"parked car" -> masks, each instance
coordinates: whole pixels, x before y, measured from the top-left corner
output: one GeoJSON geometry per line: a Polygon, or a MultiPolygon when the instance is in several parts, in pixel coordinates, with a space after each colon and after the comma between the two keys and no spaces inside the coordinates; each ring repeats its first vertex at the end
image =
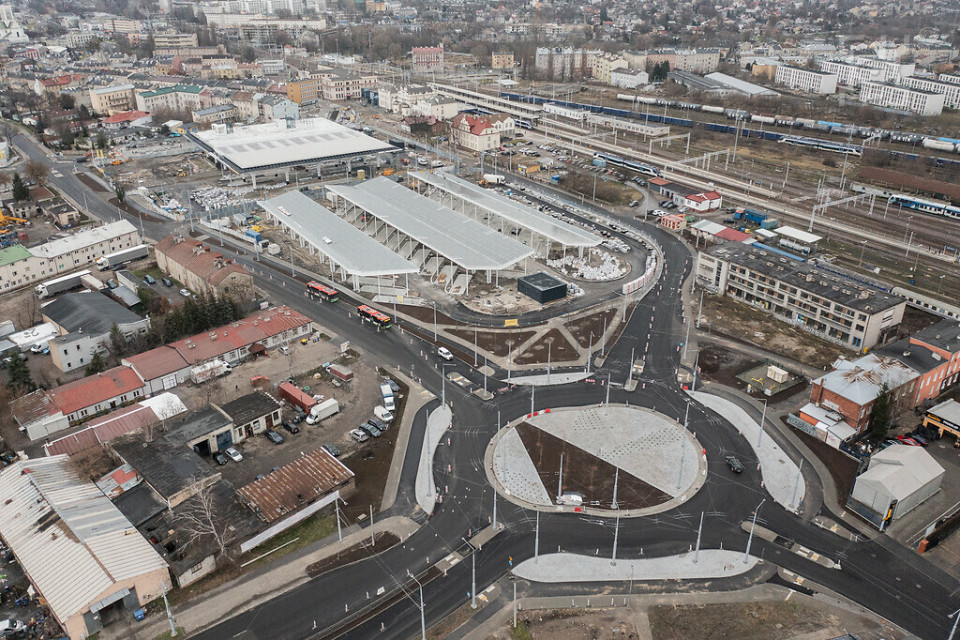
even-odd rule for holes
{"type": "Polygon", "coordinates": [[[922,446],[926,446],[929,444],[929,440],[925,437],[921,435],[916,432],[913,432],[907,435],[915,440],[922,446]]]}
{"type": "Polygon", "coordinates": [[[164,277],[160,279],[164,286],[171,287],[173,286],[173,283],[171,279],[167,277],[164,277]]]}
{"type": "Polygon", "coordinates": [[[921,446],[920,442],[908,436],[902,435],[898,435],[900,436],[896,436],[896,440],[905,445],[912,446],[921,446]]]}
{"type": "Polygon", "coordinates": [[[437,351],[438,356],[447,361],[453,360],[453,355],[447,348],[443,347],[439,347],[437,351]]]}
{"type": "Polygon", "coordinates": [[[372,437],[376,438],[380,437],[381,433],[379,429],[373,425],[368,422],[365,422],[359,425],[359,429],[364,431],[372,437]]]}
{"type": "Polygon", "coordinates": [[[384,432],[388,430],[388,425],[383,421],[377,418],[372,418],[368,420],[368,424],[369,424],[377,428],[380,432],[384,432]]]}
{"type": "Polygon", "coordinates": [[[350,432],[351,437],[355,440],[360,443],[367,441],[371,437],[364,431],[359,429],[355,429],[350,432]]]}
{"type": "Polygon", "coordinates": [[[151,275],[147,274],[146,276],[145,274],[144,281],[149,285],[151,285],[156,284],[156,280],[151,275]]]}
{"type": "Polygon", "coordinates": [[[389,378],[383,378],[383,383],[389,385],[393,393],[396,394],[400,392],[400,387],[396,382],[389,378]]]}
{"type": "Polygon", "coordinates": [[[392,413],[381,405],[374,407],[374,413],[376,417],[385,422],[389,423],[393,421],[394,417],[392,413]]]}
{"type": "Polygon", "coordinates": [[[325,444],[321,446],[325,450],[331,455],[336,458],[341,456],[341,451],[335,445],[329,444],[325,444]]]}
{"type": "Polygon", "coordinates": [[[628,206],[633,207],[635,207],[639,205],[641,203],[637,200],[632,200],[629,204],[628,206]]]}
{"type": "Polygon", "coordinates": [[[228,447],[224,452],[225,455],[233,461],[239,463],[243,458],[242,454],[234,447],[228,447]]]}
{"type": "Polygon", "coordinates": [[[282,424],[283,428],[292,434],[300,433],[300,428],[295,424],[289,421],[284,421],[282,424]]]}
{"type": "Polygon", "coordinates": [[[650,213],[655,216],[660,217],[667,215],[668,214],[664,211],[659,209],[655,209],[650,213]]]}
{"type": "Polygon", "coordinates": [[[185,288],[181,288],[179,292],[181,296],[185,297],[189,297],[191,296],[191,292],[187,289],[185,288]]]}
{"type": "Polygon", "coordinates": [[[725,459],[728,466],[732,471],[739,474],[743,472],[744,468],[741,462],[734,456],[726,456],[725,459]]]}
{"type": "Polygon", "coordinates": [[[284,442],[284,438],[280,434],[273,430],[266,430],[265,435],[269,440],[275,444],[281,444],[284,442]]]}
{"type": "Polygon", "coordinates": [[[223,453],[217,452],[212,456],[217,465],[227,465],[227,459],[223,453]]]}

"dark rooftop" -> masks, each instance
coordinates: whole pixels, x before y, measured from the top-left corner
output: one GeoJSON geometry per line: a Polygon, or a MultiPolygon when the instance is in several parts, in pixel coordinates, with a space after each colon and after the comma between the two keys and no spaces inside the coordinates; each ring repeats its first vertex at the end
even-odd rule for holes
{"type": "Polygon", "coordinates": [[[170,425],[170,431],[163,439],[175,445],[184,446],[197,439],[208,435],[232,424],[230,419],[215,409],[209,408],[190,413],[176,425],[170,425]]]}
{"type": "Polygon", "coordinates": [[[523,282],[536,289],[542,291],[549,290],[561,286],[565,287],[564,282],[553,276],[544,272],[538,272],[520,277],[518,281],[523,282]]]}
{"type": "Polygon", "coordinates": [[[920,330],[914,334],[914,338],[919,341],[934,347],[953,353],[960,351],[960,323],[956,320],[943,320],[933,325],[920,330]]]}
{"type": "Polygon", "coordinates": [[[101,293],[90,292],[88,293],[69,293],[61,295],[57,299],[41,308],[41,314],[69,332],[80,332],[92,335],[101,335],[109,332],[114,324],[123,325],[138,322],[143,318],[101,293]]]}
{"type": "Polygon", "coordinates": [[[904,303],[904,299],[898,296],[877,291],[836,275],[824,273],[802,262],[792,260],[762,248],[740,243],[726,243],[706,249],[705,253],[781,281],[802,290],[831,301],[863,312],[873,314],[904,303]]]}
{"type": "Polygon", "coordinates": [[[278,401],[266,393],[258,391],[238,398],[221,406],[220,409],[230,417],[234,424],[238,426],[246,424],[253,420],[264,416],[282,407],[278,401]]]}
{"type": "Polygon", "coordinates": [[[171,442],[165,437],[149,443],[130,438],[115,441],[110,445],[122,459],[133,467],[162,498],[169,499],[184,490],[214,476],[220,476],[199,455],[182,444],[171,442]]]}

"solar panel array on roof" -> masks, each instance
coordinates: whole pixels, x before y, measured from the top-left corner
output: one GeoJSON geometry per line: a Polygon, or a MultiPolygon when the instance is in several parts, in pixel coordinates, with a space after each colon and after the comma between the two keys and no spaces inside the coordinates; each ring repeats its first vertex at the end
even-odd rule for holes
{"type": "Polygon", "coordinates": [[[464,269],[471,270],[496,270],[508,268],[532,254],[533,250],[525,245],[384,177],[378,177],[355,186],[337,185],[329,186],[329,190],[429,248],[464,269]]]}
{"type": "Polygon", "coordinates": [[[418,272],[416,266],[358,229],[301,192],[293,190],[259,203],[267,211],[281,224],[293,231],[352,275],[363,276],[376,276],[418,272]]]}
{"type": "Polygon", "coordinates": [[[491,212],[553,241],[572,247],[591,247],[600,245],[601,238],[590,232],[554,218],[537,210],[514,201],[494,191],[484,188],[446,172],[411,172],[411,177],[421,180],[480,208],[491,212]]]}

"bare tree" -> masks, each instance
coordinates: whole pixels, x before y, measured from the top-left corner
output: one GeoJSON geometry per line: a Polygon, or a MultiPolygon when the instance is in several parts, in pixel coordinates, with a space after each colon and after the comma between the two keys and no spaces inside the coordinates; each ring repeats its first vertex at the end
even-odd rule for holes
{"type": "Polygon", "coordinates": [[[202,544],[211,540],[216,546],[216,559],[218,563],[223,560],[231,560],[230,547],[235,537],[223,513],[225,505],[218,504],[214,488],[215,484],[206,484],[198,490],[193,497],[186,501],[177,516],[178,525],[184,536],[180,546],[192,544],[202,544]]]}
{"type": "Polygon", "coordinates": [[[33,160],[31,160],[25,163],[25,174],[39,186],[44,186],[49,176],[49,168],[41,162],[33,160]]]}
{"type": "Polygon", "coordinates": [[[0,172],[0,191],[6,190],[7,186],[11,184],[12,180],[9,174],[5,172],[0,172]]]}

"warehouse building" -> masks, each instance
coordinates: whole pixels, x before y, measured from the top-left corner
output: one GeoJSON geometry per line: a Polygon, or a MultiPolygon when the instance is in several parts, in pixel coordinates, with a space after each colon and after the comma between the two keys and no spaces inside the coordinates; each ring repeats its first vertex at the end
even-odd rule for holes
{"type": "Polygon", "coordinates": [[[871,456],[868,469],[857,478],[847,506],[876,525],[883,527],[887,521],[899,519],[939,491],[944,470],[929,453],[921,447],[907,446],[891,446],[871,456]]]}

